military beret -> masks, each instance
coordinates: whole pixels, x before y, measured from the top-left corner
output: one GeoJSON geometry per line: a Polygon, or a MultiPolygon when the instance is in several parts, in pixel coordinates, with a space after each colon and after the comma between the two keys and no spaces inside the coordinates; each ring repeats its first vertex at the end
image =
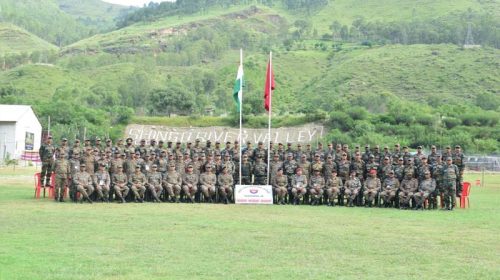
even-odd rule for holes
{"type": "Polygon", "coordinates": [[[297,145],[297,147],[301,147],[302,146],[299,142],[297,145]]]}
{"type": "Polygon", "coordinates": [[[145,139],[141,139],[140,142],[146,142],[146,140],[145,139]]]}
{"type": "Polygon", "coordinates": [[[184,155],[190,155],[190,153],[186,151],[185,153],[184,151],[184,155]]]}
{"type": "Polygon", "coordinates": [[[159,140],[159,143],[164,143],[164,141],[163,140],[159,140]]]}
{"type": "Polygon", "coordinates": [[[365,145],[365,148],[369,148],[371,146],[369,145],[365,145]]]}
{"type": "Polygon", "coordinates": [[[75,139],[75,142],[79,143],[81,141],[79,139],[75,139]]]}
{"type": "Polygon", "coordinates": [[[377,174],[377,171],[375,169],[371,169],[369,173],[372,174],[377,174]]]}

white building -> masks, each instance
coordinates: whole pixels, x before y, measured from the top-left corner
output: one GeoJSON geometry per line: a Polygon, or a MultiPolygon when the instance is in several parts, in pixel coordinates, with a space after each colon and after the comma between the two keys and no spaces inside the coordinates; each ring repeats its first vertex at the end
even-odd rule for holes
{"type": "Polygon", "coordinates": [[[40,147],[42,130],[42,127],[38,119],[30,106],[22,105],[0,105],[0,162],[3,162],[8,154],[11,159],[19,159],[24,151],[38,151],[40,147]]]}

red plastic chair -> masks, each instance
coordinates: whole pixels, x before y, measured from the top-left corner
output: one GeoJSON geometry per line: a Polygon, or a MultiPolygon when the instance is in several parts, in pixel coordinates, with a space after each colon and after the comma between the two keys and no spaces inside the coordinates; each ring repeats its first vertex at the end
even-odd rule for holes
{"type": "Polygon", "coordinates": [[[469,197],[470,193],[471,186],[470,182],[463,182],[462,195],[461,193],[460,204],[460,208],[463,208],[470,207],[469,197]]]}
{"type": "MultiPolygon", "coordinates": [[[[45,199],[45,187],[41,185],[41,174],[39,171],[37,174],[36,172],[34,176],[35,182],[35,193],[34,197],[37,199],[41,198],[40,197],[41,190],[43,187],[43,196],[45,199]]],[[[48,190],[48,197],[53,198],[54,196],[54,190],[55,178],[55,174],[53,173],[52,172],[50,182],[49,184],[50,186],[48,190]]]]}

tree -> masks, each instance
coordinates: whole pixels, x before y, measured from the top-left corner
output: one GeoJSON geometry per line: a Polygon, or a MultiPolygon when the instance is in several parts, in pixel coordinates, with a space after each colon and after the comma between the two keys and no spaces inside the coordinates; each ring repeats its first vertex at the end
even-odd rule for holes
{"type": "Polygon", "coordinates": [[[151,107],[156,113],[164,113],[170,117],[172,113],[181,114],[186,114],[190,113],[194,105],[194,95],[190,92],[186,90],[180,85],[176,83],[169,83],[165,88],[153,90],[150,94],[150,98],[149,99],[151,107]]]}

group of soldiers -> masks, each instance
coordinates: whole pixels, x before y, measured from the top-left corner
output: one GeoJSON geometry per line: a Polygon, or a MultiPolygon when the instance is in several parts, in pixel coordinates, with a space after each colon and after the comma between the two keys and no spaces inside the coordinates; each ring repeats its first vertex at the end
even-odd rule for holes
{"type": "Polygon", "coordinates": [[[115,144],[108,138],[103,144],[98,137],[93,141],[86,139],[82,145],[77,138],[71,147],[65,137],[56,148],[50,135],[40,149],[40,156],[42,160],[41,185],[50,186],[51,173],[55,172],[55,201],[63,201],[65,187],[69,187],[70,198],[75,201],[107,201],[116,200],[123,203],[130,201],[143,202],[146,198],[154,202],[193,202],[197,201],[230,203],[233,199],[233,189],[236,184],[272,185],[276,204],[294,204],[329,205],[397,207],[404,209],[423,209],[425,200],[429,202],[429,208],[438,209],[437,197],[441,198],[442,209],[452,210],[455,206],[455,196],[460,196],[464,169],[464,157],[460,146],[446,147],[442,154],[438,153],[436,147],[432,145],[430,154],[424,154],[420,145],[415,153],[410,153],[408,147],[395,144],[393,148],[366,145],[364,152],[357,145],[352,152],[347,144],[328,143],[326,148],[319,142],[314,149],[307,143],[303,148],[301,143],[294,144],[270,143],[270,154],[262,141],[254,148],[249,141],[241,150],[238,141],[228,142],[222,148],[220,142],[206,141],[203,145],[199,139],[185,144],[142,139],[139,145],[134,145],[133,139],[119,140],[115,144]]]}

